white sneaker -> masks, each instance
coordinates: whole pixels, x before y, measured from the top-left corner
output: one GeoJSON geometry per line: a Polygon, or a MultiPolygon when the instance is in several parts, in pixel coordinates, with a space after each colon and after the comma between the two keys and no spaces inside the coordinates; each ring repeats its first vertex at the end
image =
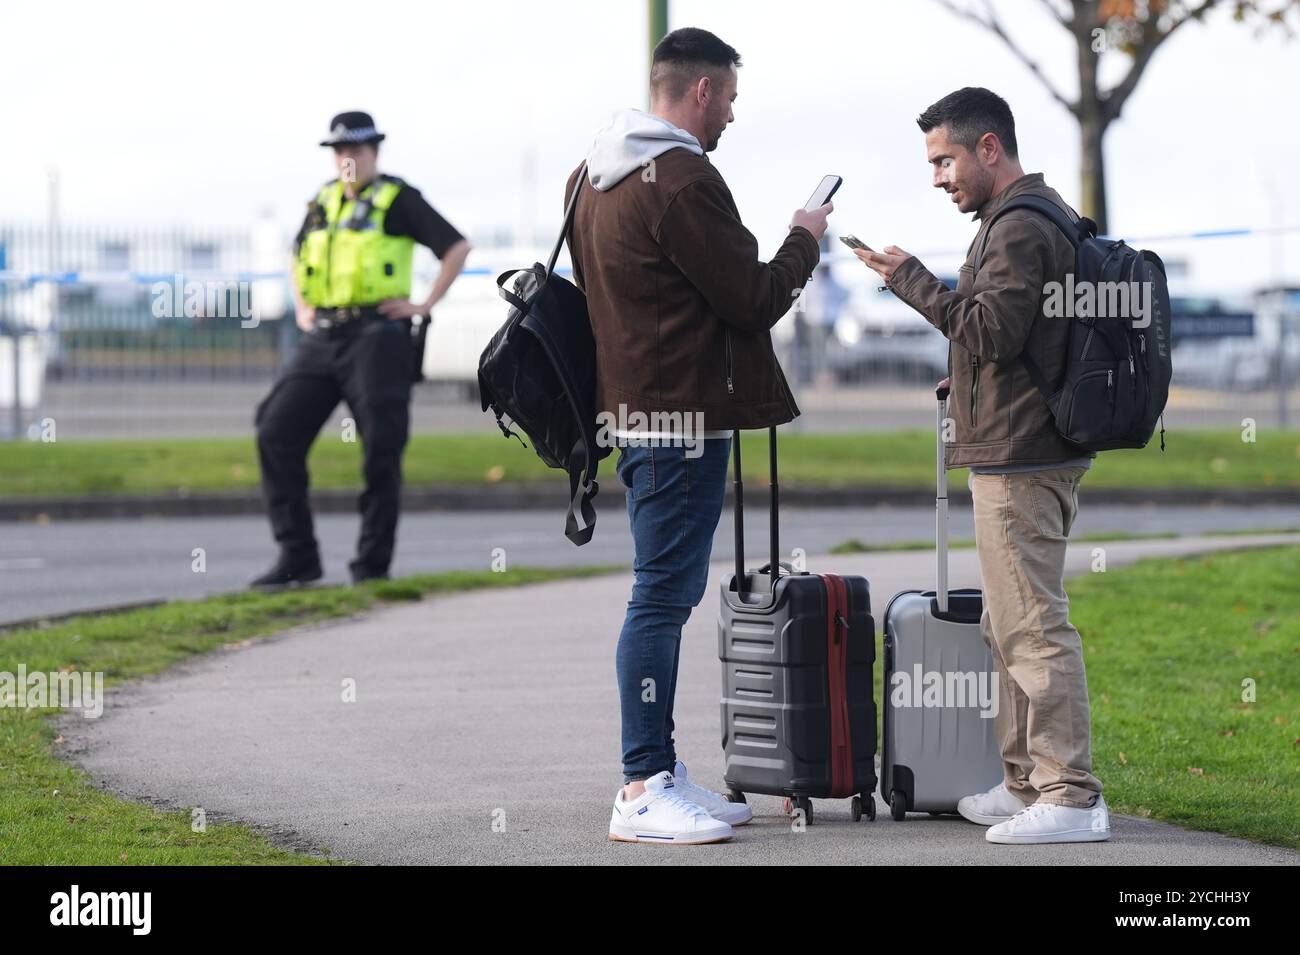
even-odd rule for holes
{"type": "Polygon", "coordinates": [[[986,841],[1000,844],[1034,844],[1092,842],[1105,841],[1110,838],[1109,814],[1104,799],[1099,795],[1091,808],[1075,808],[1040,802],[1026,808],[1007,821],[991,827],[986,833],[986,841]]]}
{"type": "Polygon", "coordinates": [[[676,761],[673,777],[677,787],[684,796],[704,809],[713,818],[735,827],[747,824],[752,820],[752,812],[749,806],[743,803],[733,803],[720,794],[696,785],[689,779],[685,765],[681,761],[676,761]]]}
{"type": "Polygon", "coordinates": [[[1009,820],[1028,805],[1009,791],[1003,782],[988,791],[983,793],[962,797],[957,804],[957,812],[967,820],[981,825],[990,826],[1009,820]]]}
{"type": "Polygon", "coordinates": [[[609,838],[616,841],[685,844],[711,843],[730,839],[733,834],[731,826],[710,816],[706,810],[688,799],[679,791],[670,772],[665,771],[645,780],[645,792],[635,800],[625,801],[621,787],[617,794],[610,823],[609,838]]]}

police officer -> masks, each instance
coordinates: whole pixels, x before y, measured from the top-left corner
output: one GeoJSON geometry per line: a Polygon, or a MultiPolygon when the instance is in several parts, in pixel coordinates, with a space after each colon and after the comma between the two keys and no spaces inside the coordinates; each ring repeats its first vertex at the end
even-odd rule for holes
{"type": "Polygon", "coordinates": [[[292,270],[297,323],[304,333],[293,357],[255,412],[263,493],[280,556],[272,568],[252,582],[254,587],[276,588],[319,580],[322,570],[308,497],[307,452],[340,400],[346,400],[362,441],[365,490],[358,499],[362,522],[355,559],[349,564],[353,582],[386,577],[393,554],[399,509],[402,453],[408,438],[410,389],[418,373],[411,319],[428,314],[459,275],[471,246],[416,190],[395,177],[377,172],[378,145],[384,138],[366,112],[345,112],[332,119],[330,136],[320,144],[333,148],[338,177],[326,183],[311,202],[295,242],[292,270]],[[442,263],[429,297],[417,304],[410,301],[413,249],[416,242],[429,248],[442,263]]]}

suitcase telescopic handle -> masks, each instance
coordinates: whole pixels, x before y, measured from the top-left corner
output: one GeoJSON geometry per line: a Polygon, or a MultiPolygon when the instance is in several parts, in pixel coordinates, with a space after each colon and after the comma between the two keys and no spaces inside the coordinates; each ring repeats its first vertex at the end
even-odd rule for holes
{"type": "MultiPolygon", "coordinates": [[[[778,559],[779,547],[777,452],[776,426],[768,428],[769,446],[769,547],[770,557],[766,568],[771,579],[770,592],[774,601],[776,582],[781,570],[781,565],[778,559]]],[[[744,565],[743,500],[743,483],[741,461],[740,430],[733,430],[733,477],[734,499],[735,569],[736,590],[739,595],[745,593],[746,575],[744,565]]]]}
{"type": "Polygon", "coordinates": [[[948,494],[946,471],[944,429],[947,402],[950,392],[949,384],[940,384],[936,389],[937,406],[936,423],[936,544],[937,563],[936,598],[940,612],[947,613],[948,609],[948,494]]]}

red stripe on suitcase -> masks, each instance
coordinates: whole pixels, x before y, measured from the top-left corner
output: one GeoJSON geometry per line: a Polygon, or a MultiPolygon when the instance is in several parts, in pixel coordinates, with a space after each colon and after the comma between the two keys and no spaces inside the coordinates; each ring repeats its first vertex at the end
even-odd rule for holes
{"type": "Polygon", "coordinates": [[[841,575],[827,574],[822,576],[827,594],[827,661],[831,740],[831,798],[842,798],[853,794],[854,770],[847,690],[847,655],[849,627],[848,623],[849,613],[847,587],[841,575]]]}

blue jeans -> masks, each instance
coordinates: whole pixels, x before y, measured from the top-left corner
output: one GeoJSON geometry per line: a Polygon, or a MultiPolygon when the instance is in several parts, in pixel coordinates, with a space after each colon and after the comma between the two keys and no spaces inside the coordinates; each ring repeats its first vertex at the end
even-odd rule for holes
{"type": "Polygon", "coordinates": [[[634,583],[617,649],[616,668],[621,704],[624,782],[642,780],[675,767],[673,711],[682,627],[706,591],[713,538],[722,509],[732,438],[704,438],[695,448],[638,446],[620,447],[617,472],[626,489],[627,508],[634,544],[634,583]]]}

